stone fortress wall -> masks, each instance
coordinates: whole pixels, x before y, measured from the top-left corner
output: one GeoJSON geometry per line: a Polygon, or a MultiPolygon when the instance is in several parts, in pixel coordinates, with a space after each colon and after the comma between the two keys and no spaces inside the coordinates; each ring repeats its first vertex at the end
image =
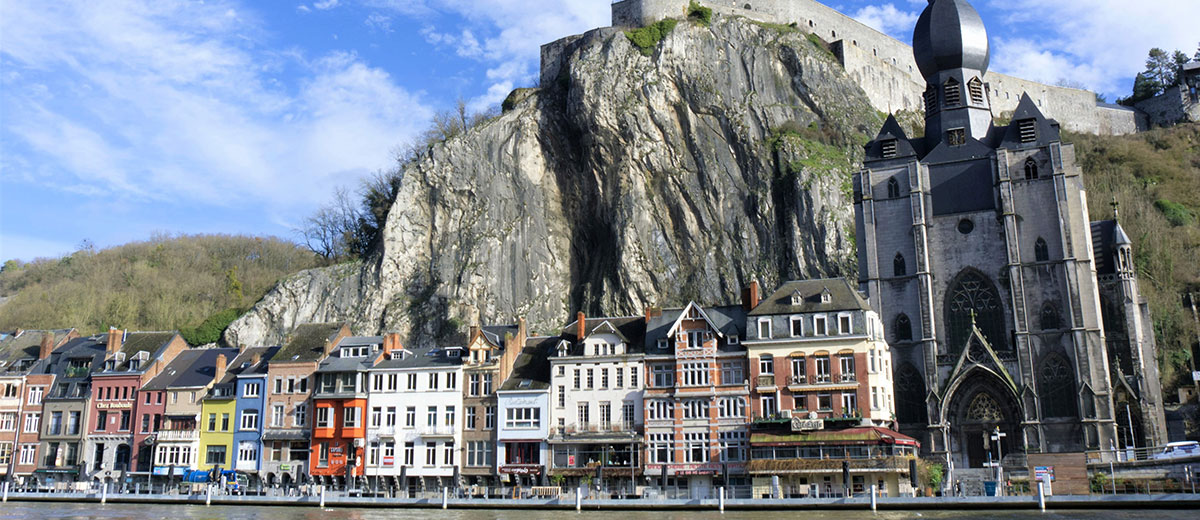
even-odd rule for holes
{"type": "MultiPolygon", "coordinates": [[[[915,63],[911,46],[882,33],[814,0],[699,0],[701,4],[721,15],[734,15],[769,23],[793,24],[828,41],[847,73],[859,83],[877,110],[888,112],[903,110],[923,111],[924,80],[915,63]]],[[[1096,134],[1115,135],[1132,133],[1146,127],[1145,118],[1129,108],[1097,103],[1093,92],[1044,84],[989,71],[986,76],[993,112],[998,116],[1014,111],[1022,93],[1028,93],[1047,117],[1057,119],[1066,130],[1096,134]]],[[[612,24],[616,27],[640,27],[667,17],[683,17],[686,13],[689,0],[621,0],[612,4],[612,24]]],[[[547,45],[561,48],[557,43],[547,45]]]]}

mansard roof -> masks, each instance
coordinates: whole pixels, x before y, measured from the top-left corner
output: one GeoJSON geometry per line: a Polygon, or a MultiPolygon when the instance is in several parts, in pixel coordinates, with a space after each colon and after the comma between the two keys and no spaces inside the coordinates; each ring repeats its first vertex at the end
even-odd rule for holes
{"type": "Polygon", "coordinates": [[[845,278],[830,278],[792,281],[784,283],[750,312],[749,316],[763,316],[767,315],[841,311],[846,310],[870,310],[870,306],[845,278]],[[802,299],[798,305],[792,305],[792,294],[798,291],[802,299]],[[828,291],[830,301],[822,302],[821,294],[828,291]]]}

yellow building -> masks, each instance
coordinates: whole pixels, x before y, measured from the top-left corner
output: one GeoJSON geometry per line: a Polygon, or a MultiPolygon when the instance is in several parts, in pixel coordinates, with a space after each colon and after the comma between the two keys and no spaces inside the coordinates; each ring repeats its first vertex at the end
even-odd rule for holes
{"type": "Polygon", "coordinates": [[[210,395],[203,400],[199,423],[200,437],[200,451],[196,468],[203,470],[210,470],[217,465],[223,470],[232,469],[234,463],[233,434],[237,426],[235,422],[236,400],[232,391],[232,385],[224,385],[229,387],[215,386],[210,395]]]}

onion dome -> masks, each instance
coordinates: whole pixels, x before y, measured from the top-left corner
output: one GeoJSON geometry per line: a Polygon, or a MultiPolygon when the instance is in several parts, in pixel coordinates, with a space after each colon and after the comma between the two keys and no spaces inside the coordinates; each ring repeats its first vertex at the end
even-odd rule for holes
{"type": "Polygon", "coordinates": [[[986,72],[990,58],[990,53],[986,29],[978,12],[965,0],[932,0],[919,17],[914,30],[913,41],[914,57],[923,76],[927,78],[940,71],[963,68],[986,72]]]}

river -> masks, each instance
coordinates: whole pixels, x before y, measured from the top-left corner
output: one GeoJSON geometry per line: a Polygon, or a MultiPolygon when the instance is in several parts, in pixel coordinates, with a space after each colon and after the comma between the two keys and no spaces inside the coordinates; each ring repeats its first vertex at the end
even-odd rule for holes
{"type": "Polygon", "coordinates": [[[133,520],[158,519],[183,520],[191,519],[252,520],[329,520],[333,518],[355,520],[480,520],[507,519],[534,520],[560,520],[564,515],[579,520],[777,520],[782,516],[801,517],[805,520],[841,520],[867,518],[882,520],[920,519],[941,520],[968,518],[976,519],[1049,520],[1095,520],[1099,518],[1127,520],[1156,520],[1180,518],[1196,518],[1196,511],[1165,510],[1048,511],[1044,513],[1035,511],[882,511],[874,514],[864,511],[810,511],[783,513],[777,511],[755,512],[672,511],[668,512],[587,512],[491,510],[355,509],[343,508],[322,510],[314,507],[212,506],[169,505],[93,504],[10,502],[0,505],[0,519],[62,519],[133,520]]]}

